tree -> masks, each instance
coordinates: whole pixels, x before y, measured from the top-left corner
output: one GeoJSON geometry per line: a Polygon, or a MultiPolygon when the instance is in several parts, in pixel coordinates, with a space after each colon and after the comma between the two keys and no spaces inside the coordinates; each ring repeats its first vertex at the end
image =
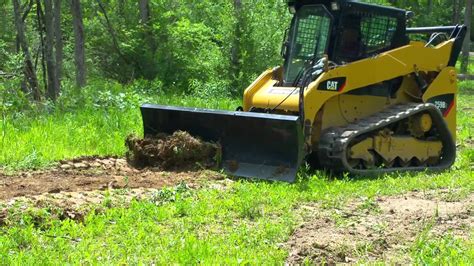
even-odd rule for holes
{"type": "Polygon", "coordinates": [[[37,101],[41,101],[41,93],[39,88],[38,81],[36,74],[36,70],[34,67],[28,43],[26,38],[24,21],[22,16],[22,12],[19,0],[13,0],[13,7],[15,22],[15,26],[17,33],[17,37],[18,45],[22,52],[24,56],[25,60],[25,65],[23,70],[26,78],[27,82],[30,86],[31,91],[33,95],[33,99],[37,101]]]}
{"type": "Polygon", "coordinates": [[[60,89],[61,81],[62,77],[63,65],[63,42],[62,38],[63,38],[61,26],[61,5],[62,1],[60,0],[54,0],[53,3],[54,4],[53,9],[54,34],[55,36],[55,48],[56,70],[56,74],[59,84],[59,91],[60,89]]]}
{"type": "Polygon", "coordinates": [[[233,79],[234,81],[232,85],[234,88],[239,86],[238,78],[239,79],[241,69],[240,65],[241,61],[241,42],[243,27],[243,21],[244,19],[242,13],[242,0],[234,0],[234,10],[235,22],[234,37],[231,50],[231,64],[233,79]]]}
{"type": "Polygon", "coordinates": [[[45,57],[47,69],[48,88],[47,91],[48,98],[55,101],[59,93],[59,80],[57,76],[56,63],[54,52],[54,40],[55,36],[54,32],[53,13],[53,5],[52,0],[44,0],[44,20],[46,32],[45,51],[45,57]]]}
{"type": "Polygon", "coordinates": [[[461,9],[462,5],[462,0],[453,0],[453,4],[452,5],[453,9],[452,10],[453,16],[452,23],[455,24],[459,24],[460,22],[461,9]]]}
{"type": "Polygon", "coordinates": [[[470,55],[471,33],[472,17],[473,13],[472,12],[472,8],[473,0],[466,0],[466,6],[464,23],[468,28],[466,35],[465,40],[462,51],[461,66],[461,73],[466,74],[467,74],[468,70],[469,60],[470,55]]]}
{"type": "Polygon", "coordinates": [[[85,39],[84,32],[83,17],[81,7],[80,0],[71,0],[71,11],[73,19],[73,24],[75,44],[74,55],[76,67],[76,85],[79,87],[84,87],[86,84],[86,73],[85,50],[85,39]]]}
{"type": "Polygon", "coordinates": [[[140,0],[139,5],[140,21],[144,27],[144,38],[148,44],[149,47],[151,51],[151,54],[154,55],[156,51],[156,45],[153,34],[152,27],[150,24],[151,15],[150,10],[149,4],[149,0],[140,0]]]}
{"type": "MultiPolygon", "coordinates": [[[[44,33],[44,14],[42,10],[41,0],[36,0],[36,4],[37,30],[39,35],[40,41],[41,63],[42,72],[43,76],[44,89],[47,91],[48,86],[47,81],[46,71],[45,54],[44,33]]],[[[40,56],[38,54],[35,64],[35,69],[36,67],[36,63],[40,56]]]]}

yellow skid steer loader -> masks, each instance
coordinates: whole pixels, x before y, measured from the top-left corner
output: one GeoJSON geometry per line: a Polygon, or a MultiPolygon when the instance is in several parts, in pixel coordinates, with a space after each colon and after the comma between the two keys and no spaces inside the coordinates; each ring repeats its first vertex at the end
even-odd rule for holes
{"type": "Polygon", "coordinates": [[[371,175],[397,171],[443,170],[449,168],[455,161],[457,75],[455,67],[467,29],[464,25],[417,28],[407,28],[407,21],[413,13],[399,9],[347,0],[289,0],[288,5],[293,17],[282,47],[283,65],[265,72],[245,90],[242,107],[233,112],[145,104],[141,107],[145,135],[151,136],[161,133],[171,134],[178,130],[186,131],[206,141],[220,142],[222,149],[222,169],[236,176],[293,182],[300,166],[305,159],[314,167],[358,175],[371,175]]]}

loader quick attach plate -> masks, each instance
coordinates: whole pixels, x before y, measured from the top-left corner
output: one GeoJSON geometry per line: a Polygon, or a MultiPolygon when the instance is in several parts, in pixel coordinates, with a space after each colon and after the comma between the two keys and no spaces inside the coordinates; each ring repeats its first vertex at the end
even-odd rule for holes
{"type": "Polygon", "coordinates": [[[185,131],[205,141],[220,143],[222,150],[221,167],[229,174],[242,177],[294,182],[298,170],[304,158],[304,138],[299,117],[258,113],[221,111],[202,109],[165,106],[145,104],[141,108],[145,136],[155,136],[159,133],[171,134],[177,130],[185,131]]]}

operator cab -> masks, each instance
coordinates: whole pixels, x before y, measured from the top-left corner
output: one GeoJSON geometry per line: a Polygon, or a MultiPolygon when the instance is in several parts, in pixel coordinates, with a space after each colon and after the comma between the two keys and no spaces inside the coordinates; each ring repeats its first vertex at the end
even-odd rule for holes
{"type": "Polygon", "coordinates": [[[327,55],[329,60],[337,65],[341,65],[373,56],[382,52],[406,45],[410,42],[406,34],[406,11],[401,9],[380,6],[348,0],[289,0],[288,4],[290,12],[294,14],[291,24],[282,49],[282,55],[285,60],[283,71],[283,86],[294,86],[298,85],[301,72],[327,55]]]}

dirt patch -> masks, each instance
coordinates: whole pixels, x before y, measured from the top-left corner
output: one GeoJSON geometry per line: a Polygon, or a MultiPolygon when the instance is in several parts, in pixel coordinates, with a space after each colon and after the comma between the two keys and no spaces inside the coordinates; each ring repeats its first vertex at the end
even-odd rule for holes
{"type": "Polygon", "coordinates": [[[156,167],[162,170],[174,170],[191,169],[197,166],[208,169],[216,167],[220,152],[220,148],[218,144],[206,142],[192,136],[188,133],[183,131],[178,131],[171,135],[167,135],[161,134],[153,138],[148,138],[142,139],[132,135],[127,138],[126,145],[128,148],[127,158],[130,164],[137,168],[152,167],[156,167]]]}
{"type": "Polygon", "coordinates": [[[46,193],[39,195],[31,195],[13,198],[4,201],[0,200],[0,227],[18,224],[25,216],[29,216],[36,226],[49,226],[52,219],[57,219],[62,220],[69,219],[78,222],[84,222],[84,218],[91,213],[103,213],[108,209],[116,207],[127,208],[133,200],[141,201],[145,201],[159,205],[172,201],[172,197],[173,193],[184,193],[192,189],[198,189],[204,186],[216,189],[225,189],[234,181],[227,179],[213,181],[212,183],[180,183],[163,191],[162,188],[154,188],[116,189],[70,192],[46,193]]]}
{"type": "Polygon", "coordinates": [[[61,220],[68,219],[74,220],[79,222],[83,221],[85,216],[92,211],[97,212],[103,211],[106,207],[119,206],[126,206],[134,199],[138,200],[150,198],[158,189],[129,189],[121,191],[117,190],[103,191],[64,192],[51,194],[51,193],[33,196],[18,197],[4,202],[0,202],[0,206],[3,206],[3,212],[0,212],[0,226],[16,223],[15,222],[28,213],[39,224],[43,224],[44,220],[50,219],[51,216],[61,220]],[[47,210],[47,216],[45,213],[39,210],[47,210]]]}
{"type": "Polygon", "coordinates": [[[309,262],[316,264],[332,264],[366,262],[381,260],[387,262],[398,264],[410,263],[410,259],[406,253],[407,250],[421,232],[427,228],[434,237],[444,236],[449,233],[461,238],[469,239],[474,220],[474,194],[470,194],[456,202],[450,202],[442,201],[422,193],[415,192],[404,196],[394,197],[382,197],[373,200],[369,199],[359,200],[339,209],[325,210],[317,206],[305,206],[313,214],[301,227],[296,230],[288,243],[290,251],[287,263],[291,265],[309,262]]]}
{"type": "Polygon", "coordinates": [[[184,182],[191,185],[204,180],[217,179],[222,179],[224,176],[216,172],[205,170],[173,172],[162,171],[159,169],[148,168],[140,170],[130,167],[125,159],[117,158],[98,158],[91,157],[77,159],[70,161],[63,161],[55,168],[45,171],[28,172],[11,175],[7,175],[0,173],[0,201],[18,197],[38,195],[46,193],[74,192],[100,190],[130,188],[128,189],[141,188],[161,188],[165,186],[172,186],[184,182]]]}

